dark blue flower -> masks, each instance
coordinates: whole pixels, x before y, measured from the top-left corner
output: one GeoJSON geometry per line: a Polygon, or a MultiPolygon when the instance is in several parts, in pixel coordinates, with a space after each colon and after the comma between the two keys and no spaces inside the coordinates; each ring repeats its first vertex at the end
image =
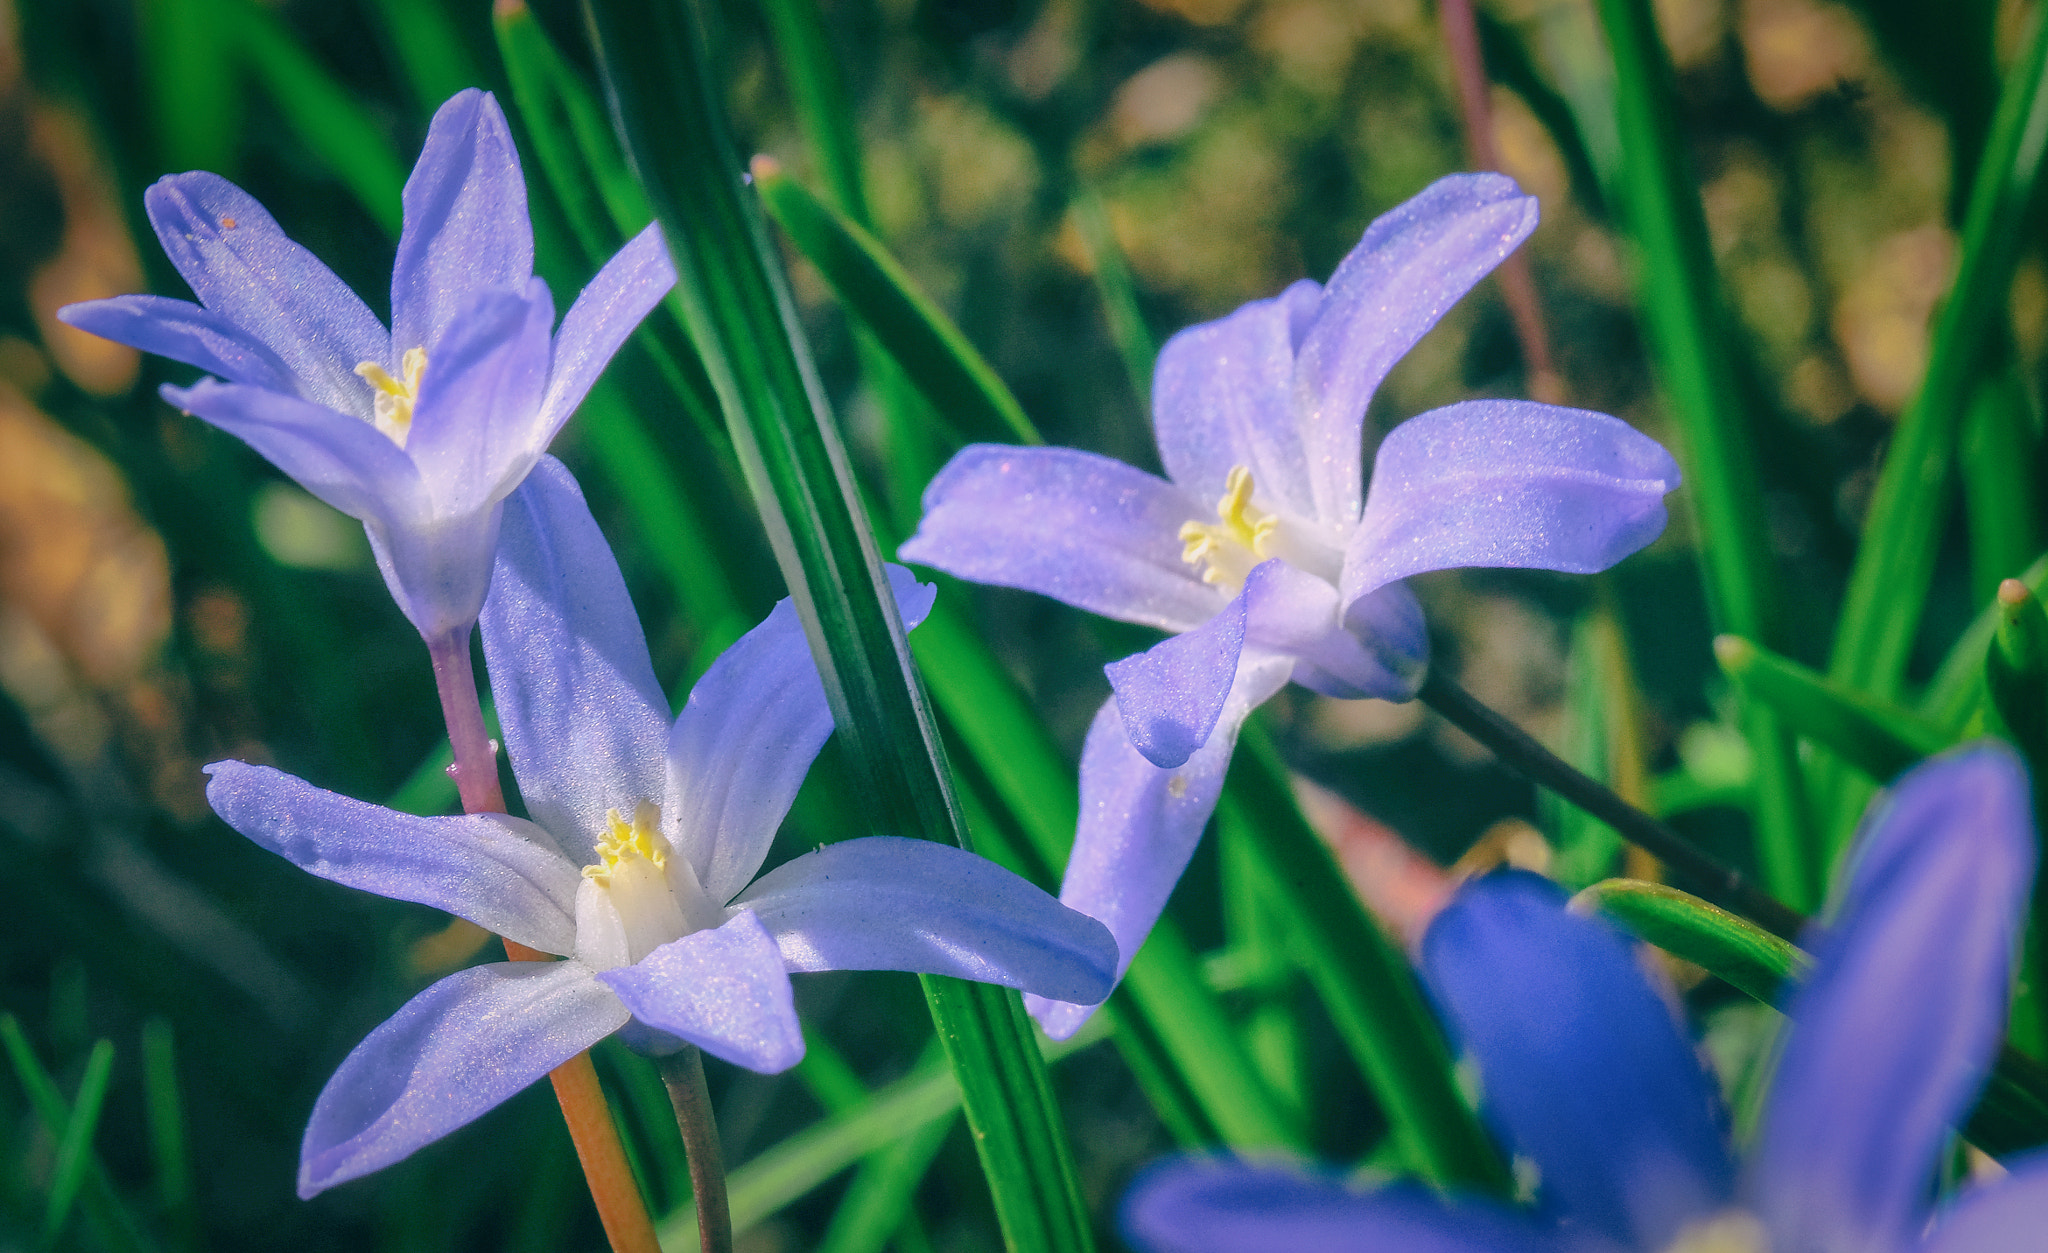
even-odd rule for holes
{"type": "Polygon", "coordinates": [[[2002,1182],[1969,1190],[1941,1213],[1931,1211],[1936,1162],[1984,1079],[2003,1032],[2015,940],[2034,873],[2035,846],[2026,773],[2010,750],[1991,744],[1933,760],[1903,777],[1869,814],[1833,921],[1813,938],[1814,969],[1786,1006],[1791,1021],[1754,1149],[1741,1170],[1730,1158],[1717,1091],[1666,1005],[1642,976],[1629,943],[1599,922],[1566,913],[1555,889],[1528,874],[1498,874],[1465,887],[1423,939],[1423,977],[1453,1032],[1479,1067],[1487,1114],[1508,1146],[1539,1172],[1534,1213],[1472,1200],[1446,1202],[1400,1190],[1364,1192],[1277,1166],[1182,1161],[1154,1170],[1128,1196],[1122,1216],[1134,1244],[1157,1253],[1223,1253],[1228,1250],[1399,1250],[1411,1253],[2027,1253],[2048,1238],[2048,1157],[2019,1162],[2002,1182]]]}

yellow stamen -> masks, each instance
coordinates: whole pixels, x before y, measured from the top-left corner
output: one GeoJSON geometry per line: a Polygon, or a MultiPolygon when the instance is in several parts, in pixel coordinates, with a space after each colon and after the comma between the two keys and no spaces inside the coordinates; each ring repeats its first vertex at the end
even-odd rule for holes
{"type": "Polygon", "coordinates": [[[357,365],[354,372],[368,382],[373,390],[374,419],[378,430],[402,447],[406,444],[416,400],[427,360],[423,348],[415,347],[404,352],[401,361],[401,378],[395,378],[378,363],[368,360],[357,365]]]}
{"type": "Polygon", "coordinates": [[[1770,1243],[1766,1230],[1755,1215],[1735,1209],[1683,1229],[1667,1253],[1769,1253],[1770,1243]]]}
{"type": "Polygon", "coordinates": [[[658,870],[665,867],[673,848],[659,830],[660,812],[658,805],[644,801],[636,807],[630,822],[615,808],[608,810],[605,829],[596,848],[601,860],[582,869],[583,876],[603,886],[609,887],[615,874],[637,862],[644,862],[658,870]]]}
{"type": "Polygon", "coordinates": [[[1226,491],[1216,506],[1217,524],[1190,520],[1181,527],[1178,536],[1184,545],[1182,561],[1203,567],[1203,581],[1235,591],[1258,562],[1276,554],[1270,551],[1281,520],[1251,505],[1255,482],[1247,466],[1233,466],[1226,479],[1226,491]]]}

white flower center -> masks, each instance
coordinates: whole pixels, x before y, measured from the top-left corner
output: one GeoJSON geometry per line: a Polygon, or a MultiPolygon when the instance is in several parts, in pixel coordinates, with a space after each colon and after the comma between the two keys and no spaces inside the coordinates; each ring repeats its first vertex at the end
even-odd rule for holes
{"type": "Polygon", "coordinates": [[[1292,520],[1259,508],[1251,502],[1256,488],[1248,466],[1236,465],[1228,473],[1225,492],[1216,505],[1217,523],[1191,520],[1183,524],[1177,536],[1184,544],[1182,561],[1201,567],[1203,580],[1235,596],[1252,569],[1264,560],[1276,558],[1336,585],[1342,568],[1342,554],[1292,520]]]}
{"type": "Polygon", "coordinates": [[[420,384],[427,362],[423,348],[415,347],[404,352],[401,361],[401,377],[395,378],[376,362],[365,361],[357,365],[354,372],[370,384],[373,394],[374,420],[377,429],[403,448],[406,444],[420,384]]]}
{"type": "Polygon", "coordinates": [[[1754,1215],[1742,1210],[1731,1210],[1692,1224],[1683,1229],[1666,1253],[1771,1253],[1768,1232],[1754,1215]]]}
{"type": "Polygon", "coordinates": [[[636,806],[630,823],[616,808],[607,812],[606,826],[596,848],[600,861],[585,867],[576,902],[577,958],[598,971],[635,963],[663,944],[724,922],[723,911],[705,894],[687,857],[678,856],[660,830],[660,807],[645,800],[636,806]]]}

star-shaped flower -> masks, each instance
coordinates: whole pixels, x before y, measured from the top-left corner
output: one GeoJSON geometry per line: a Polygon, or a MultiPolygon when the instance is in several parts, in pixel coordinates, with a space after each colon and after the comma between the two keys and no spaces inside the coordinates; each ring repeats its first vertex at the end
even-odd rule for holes
{"type": "Polygon", "coordinates": [[[390,330],[318,259],[288,238],[263,206],[229,182],[205,171],[166,176],[145,193],[145,209],[167,253],[201,303],[136,294],[66,306],[58,316],[81,329],[199,367],[213,375],[188,388],[164,386],[165,399],[242,439],[318,498],[363,522],[384,576],[400,607],[430,643],[470,630],[485,596],[501,509],[632,329],[675,282],[659,229],[651,225],[604,265],[554,330],[554,305],[546,284],[533,276],[533,239],[521,169],[504,119],[492,95],[471,88],[440,107],[403,193],[404,223],[393,269],[390,330]]]}
{"type": "MultiPolygon", "coordinates": [[[[649,1052],[672,1051],[682,1041],[755,1071],[780,1072],[803,1055],[788,971],[887,969],[949,974],[1077,1001],[1099,1001],[1112,987],[1115,947],[1103,926],[990,862],[954,847],[917,839],[871,837],[827,845],[756,878],[792,798],[834,725],[795,607],[787,599],[707,670],[673,724],[618,568],[568,472],[546,457],[509,503],[481,629],[506,747],[532,821],[496,814],[423,819],[342,797],[271,768],[230,761],[210,766],[209,802],[236,830],[324,879],[453,912],[514,941],[568,960],[478,965],[442,979],[409,1002],[349,1054],[318,1099],[303,1143],[299,1187],[304,1197],[392,1163],[471,1120],[615,1030],[649,1052]]],[[[928,612],[935,591],[892,566],[891,585],[908,625],[928,612]]]]}
{"type": "MultiPolygon", "coordinates": [[[[1168,481],[1082,450],[975,445],[959,453],[927,487],[922,525],[899,555],[967,579],[1042,592],[1086,610],[1177,633],[1148,652],[1107,667],[1114,693],[1091,727],[1081,765],[1082,816],[1061,899],[1109,924],[1127,966],[1181,874],[1215,805],[1241,720],[1291,679],[1328,696],[1412,699],[1429,660],[1425,622],[1404,577],[1454,566],[1528,567],[1580,573],[1604,569],[1658,536],[1680,471],[1664,448],[1608,415],[1529,402],[1486,400],[1450,405],[1403,422],[1381,444],[1361,502],[1361,427],[1370,396],[1397,360],[1469,289],[1535,229],[1538,205],[1507,178],[1488,174],[1447,177],[1373,223],[1324,288],[1309,280],[1177,335],[1161,350],[1154,385],[1155,432],[1168,481]]],[[[1072,1034],[1087,1011],[1034,1002],[1033,1010],[1054,1037],[1072,1034]]]]}
{"type": "Polygon", "coordinates": [[[1715,1086],[1623,939],[1600,922],[1566,913],[1554,888],[1530,875],[1505,873],[1466,886],[1424,936],[1421,967],[1432,995],[1479,1069],[1487,1111],[1507,1144],[1539,1172],[1534,1213],[1392,1189],[1368,1193],[1278,1167],[1180,1161],[1156,1170],[1127,1197],[1123,1221],[1135,1246],[1157,1253],[1404,1249],[1425,1253],[2013,1253],[2039,1249],[2048,1223],[2048,1158],[2037,1155],[1937,1212],[1929,1205],[1937,1164],[1985,1077],[2003,1034],[2015,943],[2034,873],[2035,843],[2026,773],[2009,749],[1987,745],[1934,760],[1905,775],[1870,811],[1833,922],[1815,937],[1813,971],[1788,1001],[1789,1027],[1756,1143],[1743,1170],[1731,1161],[1715,1086]]]}

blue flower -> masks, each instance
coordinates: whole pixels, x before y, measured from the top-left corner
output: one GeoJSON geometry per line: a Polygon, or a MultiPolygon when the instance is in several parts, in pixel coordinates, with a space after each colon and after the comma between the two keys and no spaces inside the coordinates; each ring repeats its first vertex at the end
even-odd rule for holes
{"type": "Polygon", "coordinates": [[[1773,1088],[1746,1169],[1730,1161],[1716,1089],[1622,938],[1600,923],[1564,912],[1554,889],[1530,875],[1500,874],[1467,886],[1426,933],[1421,960],[1428,989],[1479,1069],[1488,1114],[1506,1143],[1540,1173],[1534,1214],[1474,1201],[1448,1202],[1398,1189],[1367,1193],[1277,1167],[1181,1162],[1154,1171],[1128,1196],[1122,1216],[1134,1244],[1155,1253],[1400,1249],[1442,1253],[2014,1253],[2039,1249],[2048,1226],[2048,1155],[2014,1164],[2005,1181],[1969,1190],[1938,1214],[1930,1208],[1937,1162],[1983,1081],[2003,1033],[2014,945],[2034,875],[2035,845],[2026,773],[2009,749],[1989,744],[1931,761],[1906,774],[1870,812],[1832,924],[1812,935],[1813,971],[1792,996],[1773,1088]]]}
{"type": "Polygon", "coordinates": [[[168,255],[201,303],[135,294],[66,306],[59,318],[92,333],[197,366],[212,375],[189,388],[163,387],[166,400],[242,439],[318,498],[363,522],[384,576],[401,609],[430,642],[468,632],[484,600],[502,507],[633,328],[675,282],[659,230],[650,226],[615,255],[580,294],[555,333],[553,298],[533,271],[533,243],[522,172],[504,119],[492,95],[471,88],[440,107],[403,193],[404,223],[393,269],[391,331],[322,262],[290,240],[256,200],[216,174],[193,172],[163,177],[144,195],[148,215],[168,255]]]}
{"type": "MultiPolygon", "coordinates": [[[[887,969],[949,974],[1081,1001],[1099,1001],[1112,988],[1115,946],[1103,926],[983,858],[926,840],[874,837],[827,845],[755,878],[798,787],[834,725],[795,607],[787,599],[706,671],[673,724],[618,568],[569,473],[546,457],[510,501],[481,629],[506,747],[532,821],[501,814],[419,818],[329,793],[274,769],[230,761],[210,766],[209,802],[233,828],[315,874],[354,887],[447,910],[519,943],[568,960],[485,964],[448,976],[413,999],[351,1052],[319,1096],[304,1139],[298,1189],[304,1197],[389,1164],[466,1123],[615,1030],[649,1052],[671,1051],[684,1041],[757,1072],[783,1071],[803,1056],[788,971],[887,969]]],[[[908,625],[928,613],[935,591],[894,566],[891,584],[908,625]]]]}
{"type": "MultiPolygon", "coordinates": [[[[1535,229],[1538,204],[1503,176],[1484,174],[1447,177],[1373,223],[1324,288],[1308,280],[1174,337],[1160,353],[1154,385],[1155,433],[1168,480],[1081,450],[977,445],[960,452],[927,487],[922,525],[899,555],[964,578],[1037,591],[1093,612],[1176,633],[1150,651],[1107,667],[1114,693],[1090,727],[1081,765],[1082,816],[1061,899],[1109,924],[1127,966],[1181,874],[1216,803],[1241,720],[1291,680],[1333,697],[1413,698],[1429,660],[1425,624],[1404,577],[1454,566],[1528,567],[1580,573],[1604,569],[1658,536],[1680,472],[1664,448],[1608,415],[1519,401],[1487,400],[1450,405],[1402,423],[1382,442],[1361,501],[1361,426],[1370,397],[1396,361],[1469,289],[1535,229]]],[[[1071,1035],[1088,1011],[1034,1001],[1033,1011],[1054,1037],[1071,1035]]]]}

